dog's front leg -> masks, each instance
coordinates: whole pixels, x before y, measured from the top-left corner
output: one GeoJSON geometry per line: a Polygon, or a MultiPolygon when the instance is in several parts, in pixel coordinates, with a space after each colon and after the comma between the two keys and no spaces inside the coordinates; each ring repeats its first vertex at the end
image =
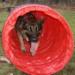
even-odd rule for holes
{"type": "Polygon", "coordinates": [[[20,44],[20,47],[22,51],[26,51],[24,44],[23,38],[21,33],[19,32],[17,32],[20,44]]]}
{"type": "Polygon", "coordinates": [[[30,51],[32,56],[34,56],[36,53],[38,46],[38,42],[31,42],[31,46],[30,51]]]}

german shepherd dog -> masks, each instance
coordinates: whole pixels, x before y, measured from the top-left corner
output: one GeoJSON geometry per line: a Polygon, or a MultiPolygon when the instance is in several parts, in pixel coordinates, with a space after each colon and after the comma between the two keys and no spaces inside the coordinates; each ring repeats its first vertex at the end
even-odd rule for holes
{"type": "Polygon", "coordinates": [[[36,53],[36,52],[38,45],[38,40],[41,33],[43,22],[44,24],[44,18],[42,18],[39,20],[35,19],[37,18],[31,13],[33,12],[30,12],[22,16],[20,16],[18,17],[16,22],[15,25],[15,29],[17,33],[19,39],[20,45],[22,51],[26,51],[24,44],[24,39],[29,42],[30,42],[31,45],[30,52],[33,57],[36,53]]]}

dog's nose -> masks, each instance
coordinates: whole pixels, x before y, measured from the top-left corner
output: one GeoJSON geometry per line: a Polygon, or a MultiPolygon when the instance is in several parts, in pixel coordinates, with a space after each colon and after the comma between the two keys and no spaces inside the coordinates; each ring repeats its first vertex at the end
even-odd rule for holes
{"type": "Polygon", "coordinates": [[[38,41],[38,37],[34,35],[32,36],[30,36],[29,40],[30,38],[30,42],[37,42],[38,41]]]}

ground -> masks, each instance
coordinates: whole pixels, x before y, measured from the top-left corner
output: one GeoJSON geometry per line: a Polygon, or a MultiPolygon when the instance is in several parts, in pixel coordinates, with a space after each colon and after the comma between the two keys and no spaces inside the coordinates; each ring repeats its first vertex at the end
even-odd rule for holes
{"type": "MultiPolygon", "coordinates": [[[[56,10],[63,15],[68,22],[70,26],[72,31],[73,31],[74,39],[75,41],[75,11],[70,9],[54,9],[56,10]]],[[[64,66],[66,67],[61,71],[53,75],[75,75],[75,51],[71,60],[68,65],[64,66]]],[[[1,34],[4,23],[8,15],[9,14],[5,11],[1,11],[3,12],[0,12],[0,55],[3,55],[3,52],[1,40],[1,34]]],[[[11,65],[4,63],[0,63],[0,75],[6,75],[4,74],[8,75],[9,72],[13,72],[14,70],[14,67],[11,65]]],[[[20,72],[21,71],[15,71],[16,73],[13,74],[15,75],[21,75],[20,72]]],[[[24,73],[24,75],[25,75],[25,74],[24,73]]]]}

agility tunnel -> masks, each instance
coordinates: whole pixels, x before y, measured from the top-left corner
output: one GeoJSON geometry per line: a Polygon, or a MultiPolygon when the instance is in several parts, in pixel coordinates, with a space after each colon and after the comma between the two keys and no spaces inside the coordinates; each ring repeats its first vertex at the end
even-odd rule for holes
{"type": "Polygon", "coordinates": [[[27,4],[29,5],[24,5],[20,7],[18,7],[13,11],[11,12],[6,21],[3,29],[2,36],[2,41],[5,55],[16,68],[30,75],[51,75],[63,69],[65,65],[69,62],[72,56],[73,52],[73,36],[70,28],[68,24],[65,20],[61,15],[51,8],[47,6],[43,5],[35,4],[27,4]],[[20,46],[20,45],[17,34],[16,33],[14,28],[16,21],[18,17],[19,16],[23,15],[29,12],[32,12],[36,17],[38,20],[40,17],[44,17],[46,18],[43,25],[42,34],[40,35],[39,42],[40,42],[35,56],[31,56],[29,51],[30,47],[29,43],[27,42],[25,42],[25,47],[27,51],[24,53],[21,51],[20,46]]]}

